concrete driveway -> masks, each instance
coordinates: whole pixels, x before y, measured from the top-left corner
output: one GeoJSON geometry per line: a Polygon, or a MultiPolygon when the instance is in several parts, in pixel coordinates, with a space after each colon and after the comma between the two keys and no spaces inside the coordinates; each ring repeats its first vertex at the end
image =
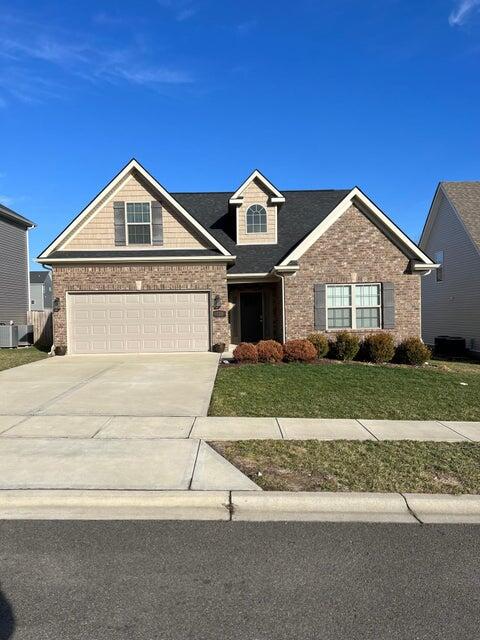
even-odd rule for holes
{"type": "Polygon", "coordinates": [[[207,414],[218,363],[218,355],[213,353],[94,356],[70,356],[52,358],[0,372],[0,416],[34,415],[89,416],[203,416],[207,414]]]}

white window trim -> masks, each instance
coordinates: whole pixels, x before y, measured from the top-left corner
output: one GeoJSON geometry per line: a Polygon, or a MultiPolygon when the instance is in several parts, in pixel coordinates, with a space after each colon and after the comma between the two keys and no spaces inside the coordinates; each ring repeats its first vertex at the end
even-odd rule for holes
{"type": "Polygon", "coordinates": [[[139,247],[146,246],[153,246],[153,234],[152,219],[151,202],[125,202],[125,209],[124,213],[125,219],[125,226],[126,246],[135,246],[139,247]],[[150,223],[149,222],[150,230],[150,243],[130,243],[129,238],[128,229],[129,225],[135,226],[140,225],[145,226],[147,223],[129,223],[127,216],[127,204],[148,204],[149,209],[149,213],[150,223]]]}
{"type": "Polygon", "coordinates": [[[248,235],[264,235],[268,233],[268,212],[266,208],[263,204],[259,203],[251,203],[247,208],[245,214],[245,233],[248,235]],[[258,232],[256,231],[248,231],[248,213],[252,206],[262,207],[265,213],[265,217],[266,227],[265,231],[258,232]]]}
{"type": "Polygon", "coordinates": [[[358,283],[330,283],[326,285],[325,300],[326,330],[331,332],[352,330],[359,331],[377,331],[382,329],[383,325],[382,290],[382,285],[378,282],[362,282],[358,283]],[[357,286],[379,286],[379,305],[367,306],[369,307],[359,306],[358,308],[379,308],[379,327],[357,327],[356,314],[357,309],[355,290],[357,286]],[[342,287],[349,286],[351,291],[351,305],[346,307],[328,307],[328,287],[342,287]],[[352,326],[348,327],[329,327],[328,314],[329,309],[341,309],[351,309],[352,326]]]}

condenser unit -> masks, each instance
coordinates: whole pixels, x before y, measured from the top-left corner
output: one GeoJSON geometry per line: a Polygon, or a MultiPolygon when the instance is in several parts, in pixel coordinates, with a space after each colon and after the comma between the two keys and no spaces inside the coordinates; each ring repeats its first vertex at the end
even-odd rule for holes
{"type": "Polygon", "coordinates": [[[0,348],[14,348],[18,346],[18,326],[14,325],[0,325],[0,348]]]}

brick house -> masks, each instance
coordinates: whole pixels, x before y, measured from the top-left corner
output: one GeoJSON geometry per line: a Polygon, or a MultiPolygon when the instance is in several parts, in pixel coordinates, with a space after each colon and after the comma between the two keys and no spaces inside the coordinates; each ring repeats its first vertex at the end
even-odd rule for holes
{"type": "Polygon", "coordinates": [[[305,336],[315,330],[332,335],[341,328],[362,334],[381,329],[391,332],[397,340],[413,335],[420,336],[420,277],[437,266],[359,189],[337,190],[280,191],[256,170],[235,192],[170,193],[135,160],[130,161],[37,259],[53,269],[54,307],[54,342],[59,353],[95,353],[207,351],[219,343],[231,344],[270,338],[281,340],[305,336]]]}

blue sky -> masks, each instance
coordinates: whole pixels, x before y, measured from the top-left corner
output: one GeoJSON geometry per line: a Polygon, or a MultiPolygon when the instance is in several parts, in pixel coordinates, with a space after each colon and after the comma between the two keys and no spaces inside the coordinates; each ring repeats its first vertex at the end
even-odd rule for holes
{"type": "Polygon", "coordinates": [[[130,0],[73,2],[0,0],[0,201],[37,222],[38,228],[31,235],[31,254],[35,257],[133,155],[170,190],[234,190],[254,168],[259,168],[280,189],[360,187],[408,233],[417,239],[438,180],[480,180],[480,0],[264,0],[130,0]]]}

